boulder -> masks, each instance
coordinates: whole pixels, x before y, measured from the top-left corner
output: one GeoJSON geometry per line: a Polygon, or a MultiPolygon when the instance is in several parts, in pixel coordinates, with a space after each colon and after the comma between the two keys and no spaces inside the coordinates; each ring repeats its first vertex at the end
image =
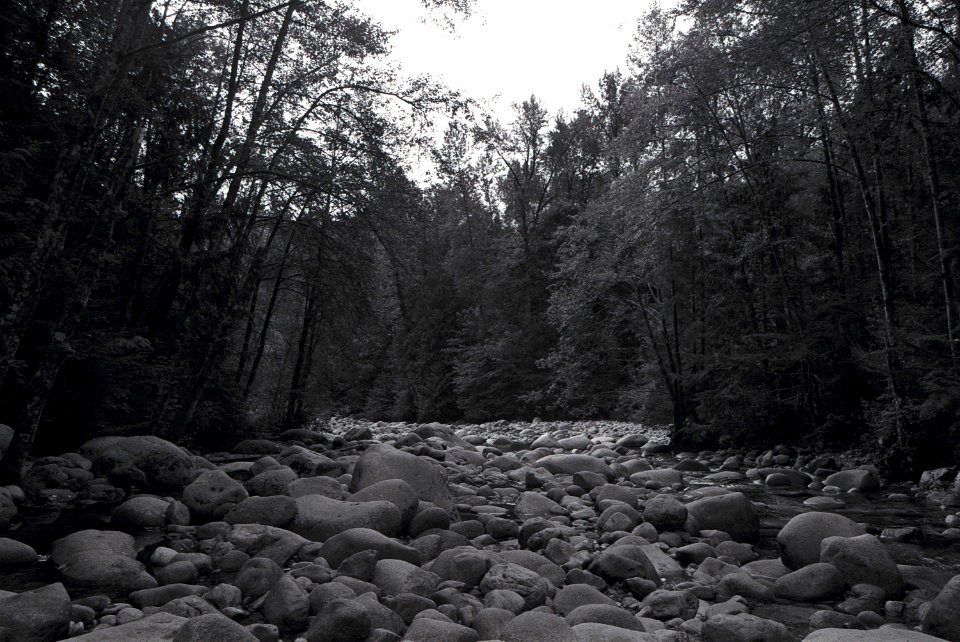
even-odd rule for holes
{"type": "Polygon", "coordinates": [[[796,642],[797,638],[783,624],[744,613],[745,614],[722,614],[711,617],[705,622],[701,631],[701,642],[796,642]]]}
{"type": "Polygon", "coordinates": [[[553,609],[561,615],[565,616],[578,607],[588,604],[596,604],[615,605],[614,601],[594,587],[586,584],[572,584],[559,589],[556,593],[553,600],[553,609]]]}
{"type": "Polygon", "coordinates": [[[586,471],[601,474],[609,480],[613,480],[616,476],[611,467],[602,460],[591,455],[583,454],[556,454],[546,456],[536,460],[536,466],[541,467],[554,474],[561,474],[572,475],[577,472],[586,471]]]}
{"type": "Polygon", "coordinates": [[[220,519],[237,504],[249,496],[248,492],[242,484],[229,476],[223,471],[218,469],[204,472],[200,475],[184,489],[183,502],[193,514],[203,518],[220,519]]]}
{"type": "Polygon", "coordinates": [[[839,628],[826,628],[811,632],[804,638],[802,642],[943,642],[943,638],[936,637],[912,630],[895,628],[866,630],[854,630],[839,628]]]}
{"type": "MultiPolygon", "coordinates": [[[[218,642],[259,642],[258,638],[251,633],[242,625],[233,621],[219,613],[210,613],[187,619],[173,637],[172,642],[208,642],[214,640],[218,642]]],[[[131,637],[130,640],[145,640],[149,638],[135,638],[131,637]]]]}
{"type": "Polygon", "coordinates": [[[585,604],[575,609],[564,618],[569,626],[585,623],[597,623],[609,625],[629,630],[643,631],[643,627],[639,620],[629,611],[616,605],[596,604],[585,604]]]}
{"type": "MultiPolygon", "coordinates": [[[[477,642],[480,638],[474,629],[450,621],[421,617],[415,619],[403,637],[404,642],[477,642]]],[[[314,642],[311,638],[308,642],[314,642]]]]}
{"type": "Polygon", "coordinates": [[[380,481],[395,479],[403,480],[415,491],[421,500],[428,501],[448,511],[453,510],[453,502],[443,468],[435,461],[419,457],[384,444],[372,446],[363,452],[354,467],[349,490],[354,493],[380,481]]]}
{"type": "Polygon", "coordinates": [[[922,629],[925,633],[943,638],[952,642],[960,642],[960,593],[960,575],[956,575],[946,583],[943,588],[931,602],[922,620],[922,629]]]}
{"type": "Polygon", "coordinates": [[[56,583],[0,599],[0,631],[4,631],[8,637],[3,639],[43,642],[51,642],[65,637],[71,618],[71,605],[70,598],[62,583],[56,583]]]}
{"type": "Polygon", "coordinates": [[[531,611],[519,615],[513,618],[504,626],[500,635],[503,642],[579,642],[579,639],[570,626],[562,617],[549,613],[531,611]]]}
{"type": "Polygon", "coordinates": [[[440,582],[440,578],[434,573],[424,570],[417,566],[406,561],[395,559],[380,559],[376,564],[373,575],[372,582],[386,595],[395,595],[407,593],[428,597],[433,594],[440,582]]]}
{"type": "Polygon", "coordinates": [[[79,586],[87,590],[96,590],[108,593],[129,593],[137,590],[156,587],[157,582],[137,559],[134,538],[128,534],[115,531],[102,531],[89,529],[73,533],[54,542],[51,557],[59,572],[68,584],[79,586]]]}
{"type": "Polygon", "coordinates": [[[270,588],[265,595],[262,610],[264,617],[268,623],[276,625],[281,631],[301,631],[307,627],[310,607],[308,595],[300,585],[290,575],[282,575],[270,588]]]}
{"type": "Polygon", "coordinates": [[[340,482],[332,477],[322,476],[314,476],[294,480],[288,483],[285,488],[284,493],[289,496],[295,498],[313,494],[322,495],[338,500],[343,499],[343,492],[340,482]]]}
{"type": "Polygon", "coordinates": [[[223,520],[229,524],[261,524],[283,528],[289,525],[297,515],[297,505],[294,499],[285,495],[276,495],[268,497],[249,497],[236,504],[224,515],[223,520]]]}
{"type": "Polygon", "coordinates": [[[367,528],[353,528],[344,531],[327,539],[320,548],[320,555],[334,568],[338,568],[343,560],[359,552],[370,550],[376,551],[380,559],[397,559],[419,565],[421,561],[421,555],[416,549],[402,544],[391,538],[377,531],[367,528]]]}
{"type": "Polygon", "coordinates": [[[668,495],[658,495],[644,502],[642,515],[645,522],[649,522],[659,531],[668,531],[679,530],[683,528],[688,516],[688,508],[675,498],[668,495]]]}
{"type": "Polygon", "coordinates": [[[108,436],[91,439],[79,448],[78,453],[91,462],[93,471],[109,477],[116,470],[135,470],[142,474],[142,478],[148,487],[156,489],[182,488],[191,482],[195,475],[194,459],[182,449],[170,442],[154,436],[108,436]]]}
{"type": "Polygon", "coordinates": [[[401,528],[405,528],[410,522],[419,508],[420,499],[416,491],[407,483],[401,479],[391,479],[374,483],[354,493],[349,497],[349,501],[357,502],[386,501],[395,505],[401,514],[401,528]]]}
{"type": "Polygon", "coordinates": [[[854,537],[827,537],[821,543],[821,551],[820,560],[836,567],[848,585],[869,584],[883,588],[891,597],[899,593],[903,586],[903,579],[895,562],[886,547],[874,536],[866,534],[854,537]]]}
{"type": "Polygon", "coordinates": [[[687,620],[696,616],[699,603],[698,599],[692,591],[670,590],[656,590],[642,599],[640,616],[653,618],[664,622],[676,618],[687,620]]]}
{"type": "Polygon", "coordinates": [[[863,527],[844,516],[832,513],[814,511],[799,514],[790,519],[777,535],[777,542],[783,564],[789,568],[795,570],[820,561],[820,545],[825,538],[833,536],[853,537],[865,534],[863,527]]]}
{"type": "Polygon", "coordinates": [[[640,546],[634,545],[620,545],[610,547],[595,556],[589,567],[590,571],[610,583],[614,583],[632,578],[638,578],[647,579],[659,584],[659,576],[653,564],[640,546]]]}
{"type": "Polygon", "coordinates": [[[560,505],[546,496],[536,492],[528,491],[521,494],[514,508],[514,513],[518,519],[524,520],[535,517],[548,517],[557,513],[560,509],[560,505]]]}
{"type": "Polygon", "coordinates": [[[168,521],[168,514],[171,504],[158,497],[141,495],[130,498],[115,508],[111,514],[111,523],[120,526],[135,528],[156,528],[163,527],[168,521]]]}
{"type": "Polygon", "coordinates": [[[828,486],[834,486],[845,492],[852,490],[863,492],[871,492],[880,490],[880,485],[879,480],[873,470],[857,469],[841,471],[831,474],[824,480],[824,484],[828,486]]]}
{"type": "Polygon", "coordinates": [[[804,567],[777,578],[773,587],[774,594],[778,597],[796,601],[809,602],[817,602],[841,593],[846,585],[846,580],[833,564],[818,562],[804,567]]]}
{"type": "Polygon", "coordinates": [[[297,473],[287,466],[264,470],[245,482],[244,486],[247,490],[249,495],[266,497],[270,496],[283,495],[290,484],[294,482],[298,479],[297,473]]]}
{"type": "Polygon", "coordinates": [[[374,501],[358,502],[340,501],[320,495],[306,495],[296,499],[297,509],[297,516],[289,526],[291,531],[313,541],[324,542],[329,538],[354,528],[362,528],[371,529],[391,537],[399,534],[402,520],[400,511],[393,503],[385,501],[374,501]]]}
{"type": "Polygon", "coordinates": [[[5,566],[25,564],[35,562],[38,556],[35,550],[29,545],[23,542],[4,537],[0,537],[0,567],[5,566]]]}
{"type": "Polygon", "coordinates": [[[757,542],[759,538],[759,517],[751,501],[744,494],[737,492],[733,492],[692,501],[686,505],[688,512],[696,521],[701,530],[719,530],[727,533],[737,542],[757,542]]]}
{"type": "Polygon", "coordinates": [[[171,640],[187,621],[187,618],[164,612],[160,612],[129,623],[98,629],[76,637],[70,638],[71,642],[133,642],[164,641],[171,640]]]}
{"type": "Polygon", "coordinates": [[[553,594],[554,588],[550,582],[535,572],[514,563],[492,565],[480,582],[481,592],[485,594],[495,590],[510,590],[515,592],[523,598],[526,609],[531,609],[544,604],[547,598],[553,594]]]}
{"type": "Polygon", "coordinates": [[[580,642],[657,642],[658,638],[652,634],[635,630],[631,630],[606,624],[588,623],[575,624],[572,629],[580,642]]]}

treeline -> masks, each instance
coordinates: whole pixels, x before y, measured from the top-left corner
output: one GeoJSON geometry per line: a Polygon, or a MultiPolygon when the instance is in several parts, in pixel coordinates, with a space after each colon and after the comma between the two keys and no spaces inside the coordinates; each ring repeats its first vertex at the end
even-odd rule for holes
{"type": "Polygon", "coordinates": [[[386,419],[465,421],[535,417],[608,417],[673,422],[678,440],[692,446],[808,440],[835,446],[869,446],[897,473],[960,454],[957,293],[958,180],[960,176],[960,18],[956,2],[896,0],[688,0],[674,13],[654,9],[640,24],[629,70],[605,75],[574,114],[549,115],[533,96],[519,105],[513,123],[471,119],[461,103],[424,80],[401,81],[387,64],[388,35],[344,3],[300,1],[272,5],[243,0],[167,5],[142,0],[63,2],[17,2],[3,19],[0,220],[0,421],[14,425],[19,438],[5,465],[19,466],[39,426],[37,453],[107,431],[141,432],[214,445],[245,432],[294,427],[326,413],[386,419]],[[442,111],[453,117],[443,142],[433,151],[436,174],[427,187],[410,180],[405,164],[421,123],[442,111]]]}

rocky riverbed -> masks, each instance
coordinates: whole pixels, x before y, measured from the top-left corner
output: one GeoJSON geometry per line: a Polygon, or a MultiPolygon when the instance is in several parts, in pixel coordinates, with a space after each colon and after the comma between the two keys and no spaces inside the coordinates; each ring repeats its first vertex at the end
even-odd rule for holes
{"type": "Polygon", "coordinates": [[[438,424],[372,423],[335,419],[313,430],[292,430],[272,439],[249,439],[229,451],[200,456],[154,437],[108,437],[91,440],[76,452],[35,460],[20,486],[0,490],[0,640],[160,641],[232,641],[387,642],[400,639],[445,642],[500,640],[512,642],[949,640],[960,642],[960,489],[954,468],[927,472],[916,486],[886,487],[875,469],[853,458],[779,448],[766,452],[673,452],[663,431],[615,422],[498,423],[454,428],[438,424]]]}

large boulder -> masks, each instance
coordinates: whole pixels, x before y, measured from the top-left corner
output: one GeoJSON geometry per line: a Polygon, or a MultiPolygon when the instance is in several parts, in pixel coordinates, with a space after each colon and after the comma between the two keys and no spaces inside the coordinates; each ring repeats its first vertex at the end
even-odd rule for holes
{"type": "Polygon", "coordinates": [[[659,531],[670,531],[682,529],[688,517],[688,508],[672,496],[664,495],[658,495],[646,501],[643,506],[643,520],[650,523],[659,531]]]}
{"type": "Polygon", "coordinates": [[[862,630],[855,630],[839,628],[827,628],[814,631],[803,638],[803,642],[944,642],[942,638],[911,630],[897,628],[862,630]]]}
{"type": "Polygon", "coordinates": [[[806,512],[795,516],[789,520],[777,535],[777,542],[783,564],[793,571],[820,561],[820,545],[825,538],[833,536],[848,537],[855,537],[866,533],[862,526],[842,515],[824,512],[806,512]]]}
{"type": "Polygon", "coordinates": [[[797,638],[790,632],[784,624],[745,613],[739,614],[721,614],[710,617],[704,624],[701,631],[701,642],[796,642],[797,638]]]}
{"type": "Polygon", "coordinates": [[[554,474],[565,474],[572,475],[578,472],[592,472],[604,475],[609,480],[614,479],[616,475],[610,466],[597,457],[585,454],[557,454],[545,456],[535,461],[535,465],[544,468],[554,474]]]}
{"type": "Polygon", "coordinates": [[[501,636],[503,642],[578,642],[579,639],[570,626],[562,617],[549,613],[532,611],[521,614],[511,619],[502,629],[501,636]]]}
{"type": "Polygon", "coordinates": [[[903,587],[903,581],[900,571],[888,550],[876,537],[866,534],[854,537],[827,537],[821,543],[821,551],[820,560],[836,567],[849,585],[862,584],[869,584],[883,588],[889,596],[895,596],[903,587]]]}
{"type": "Polygon", "coordinates": [[[367,528],[351,528],[329,538],[321,545],[320,554],[333,568],[338,568],[343,560],[359,552],[371,550],[376,551],[380,559],[398,559],[419,565],[421,561],[421,555],[416,549],[402,544],[391,538],[377,531],[367,528]]]}
{"type": "Polygon", "coordinates": [[[880,485],[879,480],[876,475],[872,470],[862,469],[855,469],[841,471],[831,474],[824,480],[824,484],[828,486],[834,486],[845,492],[853,490],[863,492],[870,492],[880,490],[880,485]]]}
{"type": "Polygon", "coordinates": [[[244,486],[221,470],[217,469],[204,472],[200,475],[184,489],[183,502],[190,509],[193,514],[203,518],[221,518],[235,506],[249,496],[244,486]]]}
{"type": "Polygon", "coordinates": [[[59,572],[68,584],[79,586],[89,590],[97,590],[112,594],[127,594],[137,590],[157,587],[157,582],[136,559],[136,548],[134,538],[126,533],[114,531],[102,531],[89,529],[73,533],[53,543],[51,558],[59,572]]]}
{"type": "Polygon", "coordinates": [[[349,501],[357,502],[386,501],[395,505],[401,514],[401,525],[404,529],[410,522],[418,510],[420,499],[416,491],[406,482],[401,479],[391,479],[374,483],[354,493],[349,497],[349,501]]]}
{"type": "Polygon", "coordinates": [[[415,491],[421,500],[428,501],[448,511],[453,509],[454,503],[448,486],[443,468],[435,461],[419,457],[384,444],[379,444],[366,449],[355,464],[349,490],[354,493],[381,481],[395,479],[403,480],[415,491]]]}
{"type": "Polygon", "coordinates": [[[314,541],[323,542],[333,536],[354,528],[365,528],[374,530],[391,537],[399,534],[402,521],[401,513],[393,503],[385,501],[372,501],[358,502],[340,501],[320,495],[306,495],[296,499],[297,515],[289,527],[291,531],[314,541]]]}
{"type": "MultiPolygon", "coordinates": [[[[219,642],[259,642],[258,638],[251,633],[242,625],[219,613],[210,613],[187,619],[173,637],[172,642],[207,642],[215,640],[219,642]]],[[[147,640],[152,638],[140,638],[132,637],[128,640],[147,640]]]]}
{"type": "Polygon", "coordinates": [[[495,590],[510,590],[521,596],[524,600],[525,610],[531,609],[544,604],[547,598],[553,594],[554,588],[550,582],[535,572],[517,564],[510,563],[492,565],[479,584],[482,593],[486,594],[495,590]]]}
{"type": "Polygon", "coordinates": [[[757,542],[759,538],[759,517],[753,504],[744,494],[737,492],[732,492],[720,495],[702,498],[686,504],[688,513],[695,518],[700,530],[719,530],[727,533],[737,542],[757,542]]]}
{"type": "Polygon", "coordinates": [[[802,568],[777,578],[773,587],[774,594],[778,597],[797,601],[810,602],[817,602],[842,592],[846,584],[845,577],[831,564],[817,562],[813,564],[807,565],[802,568]]]}
{"type": "Polygon", "coordinates": [[[148,487],[157,489],[182,488],[191,482],[195,475],[194,459],[186,452],[171,442],[152,436],[108,436],[91,439],[79,448],[79,454],[91,462],[96,473],[110,476],[121,471],[133,470],[142,473],[148,487]]]}
{"type": "Polygon", "coordinates": [[[289,525],[297,515],[297,505],[293,498],[283,495],[277,495],[268,497],[249,497],[234,505],[223,517],[223,521],[229,524],[263,524],[283,528],[289,525]]]}
{"type": "Polygon", "coordinates": [[[71,608],[70,597],[62,584],[56,583],[0,599],[0,638],[4,632],[10,637],[3,639],[45,642],[61,639],[65,636],[70,622],[71,608]]]}
{"type": "Polygon", "coordinates": [[[949,581],[931,602],[923,618],[922,629],[925,633],[943,638],[952,642],[960,642],[960,593],[960,575],[956,575],[949,581]]]}
{"type": "Polygon", "coordinates": [[[168,523],[171,513],[171,503],[156,496],[141,495],[132,497],[114,509],[111,514],[111,523],[120,526],[135,528],[157,528],[162,527],[168,523]]]}
{"type": "Polygon", "coordinates": [[[396,559],[380,559],[376,564],[372,581],[385,595],[412,594],[428,597],[436,591],[440,579],[436,574],[405,561],[396,559]]]}
{"type": "Polygon", "coordinates": [[[71,642],[132,642],[163,641],[172,640],[188,620],[186,618],[165,612],[159,612],[131,622],[105,628],[101,628],[76,637],[70,638],[71,642]]]}
{"type": "Polygon", "coordinates": [[[595,556],[589,567],[590,571],[608,582],[613,583],[633,578],[647,579],[659,584],[660,579],[655,567],[640,545],[618,545],[608,548],[595,556]]]}

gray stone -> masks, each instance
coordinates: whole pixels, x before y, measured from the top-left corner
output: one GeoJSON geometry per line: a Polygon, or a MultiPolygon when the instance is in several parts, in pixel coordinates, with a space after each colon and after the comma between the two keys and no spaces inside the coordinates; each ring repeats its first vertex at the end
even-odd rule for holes
{"type": "Polygon", "coordinates": [[[71,642],[157,642],[171,640],[187,621],[187,618],[164,612],[160,612],[129,623],[95,630],[80,636],[70,638],[71,642]]]}
{"type": "Polygon", "coordinates": [[[430,596],[437,589],[440,579],[436,574],[422,569],[406,561],[395,559],[381,559],[376,564],[372,582],[387,595],[395,595],[403,593],[410,593],[424,597],[430,596]]]}
{"type": "Polygon", "coordinates": [[[70,596],[60,582],[0,599],[0,631],[4,630],[11,640],[18,640],[42,642],[51,642],[64,637],[70,622],[71,610],[70,596]]]}
{"type": "Polygon", "coordinates": [[[343,560],[360,551],[371,550],[376,551],[381,559],[398,559],[419,565],[421,561],[420,553],[416,549],[402,544],[376,531],[366,528],[353,528],[331,537],[324,542],[320,550],[320,555],[334,568],[338,568],[343,560]]]}
{"type": "Polygon", "coordinates": [[[158,497],[148,496],[136,496],[127,500],[112,511],[111,516],[111,523],[120,526],[139,528],[158,528],[164,526],[167,522],[168,511],[170,507],[170,503],[158,497]]]}
{"type": "Polygon", "coordinates": [[[157,582],[136,559],[136,549],[133,536],[115,531],[102,531],[89,529],[75,532],[53,543],[51,557],[59,572],[68,584],[81,586],[88,590],[98,590],[110,593],[125,593],[157,586],[157,582]]]}
{"type": "Polygon", "coordinates": [[[4,537],[0,537],[0,566],[15,565],[25,564],[35,562],[38,557],[36,552],[33,547],[23,542],[4,537]]]}
{"type": "MultiPolygon", "coordinates": [[[[209,613],[186,620],[173,638],[172,642],[209,642],[215,640],[219,642],[259,642],[257,638],[244,627],[219,613],[209,613]]],[[[137,638],[129,638],[133,640],[137,638]]]]}
{"type": "Polygon", "coordinates": [[[579,642],[578,638],[564,618],[549,613],[530,611],[519,615],[509,621],[503,628],[501,635],[503,642],[579,642]]]}
{"type": "Polygon", "coordinates": [[[426,618],[416,618],[403,637],[405,642],[477,642],[480,638],[475,630],[452,622],[426,618]]]}
{"type": "Polygon", "coordinates": [[[553,609],[561,615],[565,616],[578,607],[588,604],[595,604],[616,605],[613,600],[592,586],[584,584],[571,584],[558,590],[553,599],[553,609]]]}
{"type": "Polygon", "coordinates": [[[795,570],[820,561],[820,546],[824,539],[832,536],[853,537],[865,534],[863,527],[844,516],[833,513],[819,512],[813,511],[799,514],[790,519],[777,535],[777,542],[782,562],[790,569],[795,570]]]}
{"type": "Polygon", "coordinates": [[[702,642],[796,642],[797,638],[789,632],[783,624],[747,614],[739,614],[735,615],[721,614],[710,618],[704,623],[701,633],[702,642]]]}
{"type": "Polygon", "coordinates": [[[354,528],[368,528],[389,536],[395,536],[400,532],[401,520],[401,513],[394,504],[386,501],[349,502],[337,500],[319,495],[306,495],[296,499],[297,507],[297,516],[289,527],[291,531],[314,541],[323,542],[329,538],[354,528]]]}
{"type": "Polygon", "coordinates": [[[195,466],[193,458],[173,443],[153,436],[108,436],[91,439],[79,448],[78,453],[91,462],[94,471],[109,476],[112,471],[120,469],[135,469],[141,473],[148,486],[159,489],[184,487],[193,480],[195,466]]]}
{"type": "Polygon", "coordinates": [[[288,467],[284,466],[277,468],[270,469],[259,473],[245,482],[244,486],[250,495],[263,497],[280,495],[284,495],[289,485],[297,481],[299,475],[288,467]]]}
{"type": "Polygon", "coordinates": [[[307,627],[309,612],[309,599],[306,593],[296,581],[288,575],[283,575],[272,585],[265,595],[262,610],[264,617],[268,623],[274,624],[282,631],[301,631],[307,627]]]}
{"type": "Polygon", "coordinates": [[[688,513],[687,507],[673,497],[666,495],[659,495],[644,502],[643,507],[643,520],[650,523],[659,531],[669,531],[682,529],[687,519],[688,513]]]}
{"type": "Polygon", "coordinates": [[[391,479],[377,482],[363,488],[350,496],[349,501],[357,502],[386,501],[395,505],[401,514],[401,528],[406,528],[416,513],[419,507],[420,499],[416,491],[406,482],[401,479],[391,479]]]}
{"type": "Polygon", "coordinates": [[[870,470],[858,469],[846,470],[831,474],[824,480],[824,484],[828,486],[835,486],[844,492],[855,490],[863,492],[871,492],[880,490],[879,480],[874,472],[870,470]]]}
{"type": "Polygon", "coordinates": [[[943,638],[937,637],[906,629],[892,628],[882,628],[865,631],[836,628],[828,628],[814,631],[803,638],[803,642],[943,642],[943,638]]]}
{"type": "Polygon", "coordinates": [[[396,449],[388,445],[382,444],[373,446],[364,451],[355,465],[350,485],[351,492],[356,492],[379,481],[394,479],[401,479],[411,486],[421,499],[432,503],[448,511],[453,509],[453,502],[443,468],[435,462],[396,449]]]}
{"type": "Polygon", "coordinates": [[[701,530],[719,530],[727,533],[737,542],[757,542],[759,538],[759,517],[751,501],[739,491],[711,497],[707,497],[691,502],[686,505],[688,512],[696,521],[701,530]]]}
{"type": "Polygon", "coordinates": [[[874,536],[865,534],[855,537],[827,537],[821,543],[821,561],[829,563],[837,568],[848,585],[864,583],[882,587],[891,598],[903,588],[903,579],[895,562],[886,547],[874,536]]]}
{"type": "Polygon", "coordinates": [[[494,564],[484,576],[479,585],[482,592],[486,593],[498,589],[505,589],[514,591],[523,598],[528,609],[542,605],[553,592],[553,587],[550,582],[535,572],[513,563],[494,564]]]}
{"type": "Polygon", "coordinates": [[[926,633],[944,638],[953,642],[960,642],[960,599],[960,574],[950,579],[930,604],[922,620],[922,630],[926,633]]]}
{"type": "Polygon", "coordinates": [[[585,454],[555,454],[538,459],[535,463],[536,467],[541,467],[554,474],[563,474],[572,475],[577,472],[586,471],[602,474],[609,480],[615,479],[615,475],[610,466],[597,457],[585,454]]]}
{"type": "Polygon", "coordinates": [[[276,495],[268,497],[249,497],[239,502],[223,516],[223,521],[229,524],[261,524],[283,528],[289,525],[297,515],[297,504],[293,498],[283,495],[276,495]]]}
{"type": "Polygon", "coordinates": [[[640,614],[645,617],[650,617],[664,622],[675,618],[690,619],[696,615],[699,603],[698,599],[692,591],[671,590],[655,590],[643,599],[640,614]]]}
{"type": "Polygon", "coordinates": [[[815,602],[831,597],[842,592],[847,583],[836,567],[831,564],[823,563],[814,563],[780,577],[775,582],[773,587],[774,593],[777,597],[798,601],[815,602]]]}
{"type": "Polygon", "coordinates": [[[190,509],[191,513],[202,518],[209,518],[220,519],[237,504],[248,497],[248,492],[242,484],[230,477],[220,469],[203,472],[183,490],[183,503],[190,509]]]}

